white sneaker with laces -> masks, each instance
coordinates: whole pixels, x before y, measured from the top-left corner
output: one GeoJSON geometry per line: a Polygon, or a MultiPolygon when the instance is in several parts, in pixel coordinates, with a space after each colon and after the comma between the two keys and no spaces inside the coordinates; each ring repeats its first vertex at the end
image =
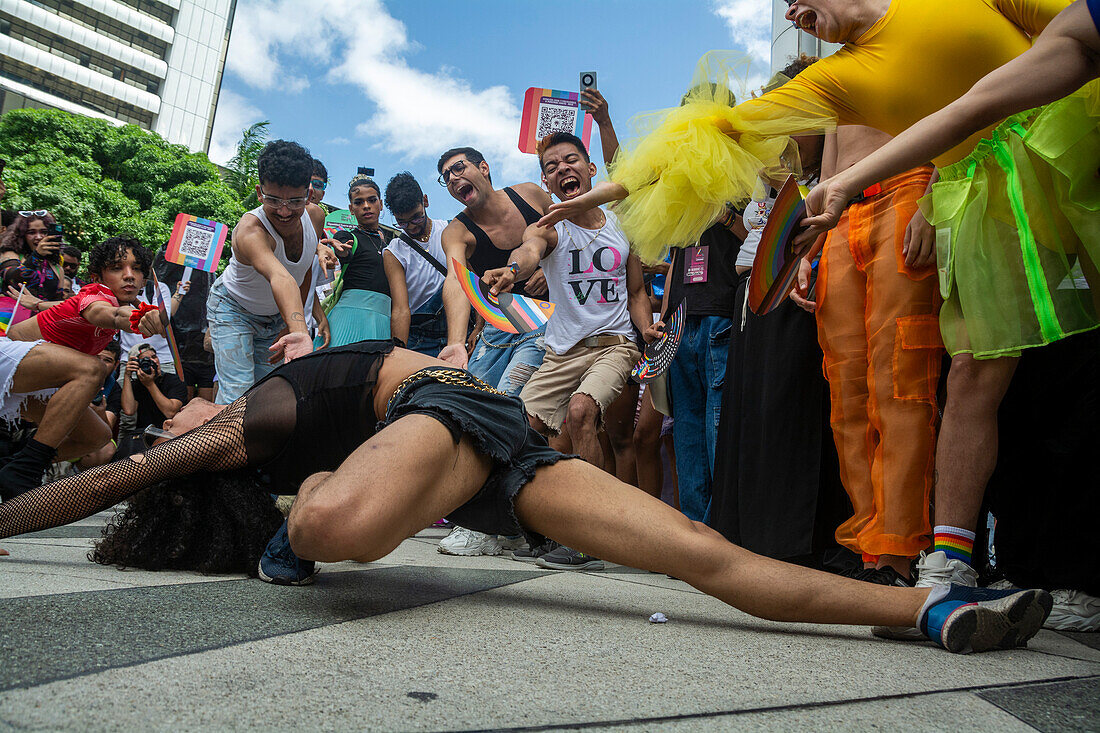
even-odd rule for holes
{"type": "Polygon", "coordinates": [[[500,555],[503,550],[498,536],[486,534],[462,527],[455,526],[453,530],[439,542],[437,549],[440,553],[461,556],[500,555]]]}
{"type": "MultiPolygon", "coordinates": [[[[948,558],[945,552],[937,551],[930,553],[922,552],[916,566],[918,578],[915,587],[926,588],[951,584],[973,587],[977,586],[977,572],[963,561],[948,558]]],[[[911,627],[898,627],[874,626],[871,633],[877,637],[895,640],[922,640],[926,638],[920,629],[911,627]]]]}
{"type": "Polygon", "coordinates": [[[1051,592],[1054,602],[1052,610],[1044,624],[1044,628],[1066,631],[1100,632],[1100,599],[1080,591],[1064,589],[1058,589],[1051,592]]]}
{"type": "Polygon", "coordinates": [[[955,559],[949,559],[943,550],[930,553],[922,553],[916,565],[918,577],[915,587],[930,588],[935,586],[952,584],[973,587],[977,587],[977,572],[965,562],[955,559]]]}

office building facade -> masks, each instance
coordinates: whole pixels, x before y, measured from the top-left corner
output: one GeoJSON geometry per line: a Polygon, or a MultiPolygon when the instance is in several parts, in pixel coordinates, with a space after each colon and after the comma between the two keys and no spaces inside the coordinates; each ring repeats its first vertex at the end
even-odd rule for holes
{"type": "Polygon", "coordinates": [[[236,0],[0,0],[0,108],[3,112],[22,107],[51,107],[108,120],[116,124],[133,123],[198,152],[208,149],[234,13],[236,0]]]}

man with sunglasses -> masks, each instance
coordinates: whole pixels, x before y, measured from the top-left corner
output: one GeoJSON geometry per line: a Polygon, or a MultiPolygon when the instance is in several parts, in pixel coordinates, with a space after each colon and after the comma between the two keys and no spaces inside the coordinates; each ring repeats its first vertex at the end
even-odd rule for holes
{"type": "MultiPolygon", "coordinates": [[[[456,260],[480,276],[487,271],[507,266],[511,252],[522,244],[525,230],[546,212],[551,202],[548,194],[536,183],[527,182],[497,190],[493,187],[489,166],[481,152],[468,146],[446,151],[438,160],[439,181],[453,198],[466,206],[441,234],[448,273],[443,292],[447,321],[447,344],[438,357],[468,371],[507,395],[518,395],[529,378],[542,364],[544,352],[542,344],[545,328],[527,333],[511,334],[485,324],[471,355],[466,346],[470,306],[460,286],[451,261],[456,260]]],[[[523,541],[518,537],[513,545],[494,537],[456,527],[455,531],[440,543],[440,552],[463,555],[498,554],[504,549],[516,549],[523,541]]],[[[543,298],[547,289],[540,269],[529,278],[514,284],[511,292],[543,298]]]]}
{"type": "Polygon", "coordinates": [[[443,300],[443,288],[446,271],[446,257],[442,248],[442,234],[448,221],[431,219],[427,213],[428,199],[411,173],[405,171],[392,177],[385,191],[385,206],[394,214],[396,224],[407,237],[393,239],[383,252],[384,266],[390,279],[391,313],[391,335],[405,342],[408,349],[434,357],[447,345],[447,320],[443,300]]]}
{"type": "Polygon", "coordinates": [[[326,191],[328,182],[328,176],[327,169],[319,159],[313,159],[313,171],[310,180],[309,199],[309,203],[317,205],[323,210],[326,215],[338,209],[338,207],[333,206],[322,201],[326,191]]]}
{"type": "MultiPolygon", "coordinates": [[[[305,307],[326,213],[310,201],[314,160],[302,146],[290,141],[278,140],[268,143],[257,160],[259,183],[255,189],[261,205],[244,216],[233,231],[231,259],[226,269],[211,288],[208,300],[208,315],[219,383],[218,404],[230,404],[278,364],[312,352],[314,346],[306,325],[305,307]]],[[[327,320],[318,302],[314,301],[314,316],[322,333],[328,334],[327,320]]]]}

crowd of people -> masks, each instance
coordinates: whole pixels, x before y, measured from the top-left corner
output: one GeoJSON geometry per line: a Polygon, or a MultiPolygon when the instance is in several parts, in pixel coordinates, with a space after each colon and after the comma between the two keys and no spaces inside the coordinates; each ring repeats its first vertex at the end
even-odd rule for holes
{"type": "Polygon", "coordinates": [[[48,210],[6,212],[0,267],[14,319],[0,345],[4,462],[0,469],[0,538],[70,522],[129,499],[91,555],[98,563],[247,573],[280,585],[309,585],[319,562],[378,559],[427,525],[448,525],[440,553],[499,555],[557,570],[601,571],[605,560],[668,573],[755,615],[776,619],[873,625],[879,637],[935,640],[954,652],[1023,644],[1042,625],[1100,631],[1100,575],[1086,525],[1095,515],[1087,478],[1097,433],[1097,365],[1098,150],[1096,0],[1008,0],[961,20],[939,4],[790,0],[788,16],[799,28],[846,47],[829,59],[796,58],[755,97],[738,104],[718,55],[705,56],[695,84],[644,138],[620,148],[605,98],[594,88],[581,95],[597,126],[610,180],[600,183],[584,142],[567,132],[552,133],[539,142],[540,181],[499,185],[490,162],[472,146],[448,149],[438,159],[439,184],[464,208],[453,220],[431,219],[422,182],[401,171],[384,186],[359,173],[345,190],[355,229],[328,236],[328,170],[297,142],[274,140],[258,158],[258,206],[237,222],[225,271],[190,275],[124,233],[94,245],[81,278],[81,256],[48,210]],[[789,299],[762,316],[749,308],[749,280],[772,205],[788,174],[812,187],[797,286],[789,299]],[[550,300],[556,309],[544,327],[515,334],[485,322],[470,307],[453,263],[468,267],[492,290],[550,300]],[[676,307],[682,306],[683,335],[666,375],[640,386],[629,378],[646,344],[659,340],[676,307]],[[170,322],[180,339],[182,380],[163,334],[170,322]],[[1051,72],[1051,46],[1082,59],[1051,72]],[[915,67],[909,60],[929,42],[937,62],[915,67]],[[1033,84],[1009,85],[1002,64],[1033,84]],[[1060,487],[1035,486],[1043,475],[1058,476],[1060,487]],[[983,42],[957,30],[981,28],[983,42]]]}

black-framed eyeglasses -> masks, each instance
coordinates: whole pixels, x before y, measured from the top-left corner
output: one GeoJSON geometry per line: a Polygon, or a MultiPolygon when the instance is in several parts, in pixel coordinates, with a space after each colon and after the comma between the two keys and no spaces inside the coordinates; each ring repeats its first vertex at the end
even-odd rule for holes
{"type": "Polygon", "coordinates": [[[311,188],[322,191],[325,191],[327,187],[327,182],[320,180],[311,180],[310,185],[311,188]]]}
{"type": "Polygon", "coordinates": [[[305,207],[308,201],[308,197],[297,197],[289,199],[284,199],[264,194],[261,189],[260,198],[263,203],[277,209],[284,206],[292,210],[301,209],[305,207]]]}
{"type": "Polygon", "coordinates": [[[22,210],[17,213],[21,216],[29,218],[32,217],[41,217],[45,216],[49,214],[48,210],[44,210],[22,211],[22,210]]]}
{"type": "Polygon", "coordinates": [[[395,217],[395,223],[400,229],[405,229],[412,225],[421,226],[427,221],[427,213],[422,211],[406,220],[395,217]]]}
{"type": "Polygon", "coordinates": [[[468,160],[459,160],[454,163],[443,170],[441,175],[438,177],[438,181],[441,186],[446,187],[452,175],[461,175],[467,166],[477,166],[468,160]]]}

